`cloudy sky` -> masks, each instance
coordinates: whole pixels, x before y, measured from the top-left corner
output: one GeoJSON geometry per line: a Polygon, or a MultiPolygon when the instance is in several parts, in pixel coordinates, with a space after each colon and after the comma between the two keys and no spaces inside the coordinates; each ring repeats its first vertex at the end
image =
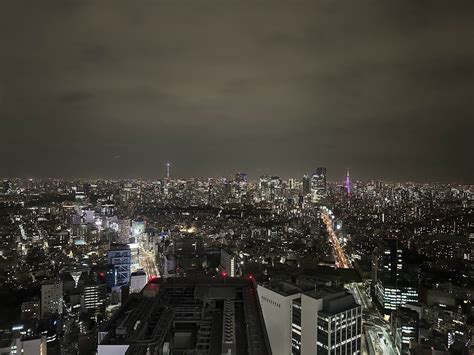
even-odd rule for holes
{"type": "Polygon", "coordinates": [[[265,173],[297,177],[325,165],[332,180],[342,180],[348,166],[355,178],[400,180],[474,182],[474,1],[407,1],[264,0],[259,1],[215,0],[161,0],[148,1],[58,0],[30,1],[17,0],[0,2],[0,176],[103,177],[163,177],[165,162],[171,161],[173,176],[226,176],[245,170],[253,178],[265,173]]]}

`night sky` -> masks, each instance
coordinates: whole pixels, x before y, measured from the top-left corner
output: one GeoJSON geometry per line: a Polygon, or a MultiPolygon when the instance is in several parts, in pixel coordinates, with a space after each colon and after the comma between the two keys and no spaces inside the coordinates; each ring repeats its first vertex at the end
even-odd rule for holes
{"type": "Polygon", "coordinates": [[[254,179],[263,173],[299,177],[319,166],[326,166],[331,180],[342,180],[348,166],[354,179],[371,179],[460,182],[474,183],[474,1],[296,1],[172,0],[138,1],[64,0],[20,1],[0,2],[0,176],[43,177],[117,177],[162,178],[166,161],[172,162],[172,176],[186,177],[229,176],[244,170],[254,179]]]}

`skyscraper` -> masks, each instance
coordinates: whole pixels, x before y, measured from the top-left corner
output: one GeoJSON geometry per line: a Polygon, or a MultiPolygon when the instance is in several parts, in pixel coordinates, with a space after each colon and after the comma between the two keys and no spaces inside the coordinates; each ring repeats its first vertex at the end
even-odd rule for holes
{"type": "Polygon", "coordinates": [[[261,199],[266,201],[270,200],[270,179],[267,175],[263,175],[260,177],[259,184],[259,188],[261,199]]]}
{"type": "Polygon", "coordinates": [[[220,265],[221,271],[226,272],[228,276],[233,277],[235,277],[237,272],[236,267],[236,256],[231,252],[229,252],[223,249],[221,249],[221,258],[220,265]]]}
{"type": "Polygon", "coordinates": [[[311,180],[309,175],[304,175],[303,178],[303,194],[306,195],[310,194],[311,190],[311,186],[310,182],[311,180]]]}
{"type": "Polygon", "coordinates": [[[403,251],[396,239],[384,239],[374,250],[372,257],[372,289],[375,296],[376,300],[383,311],[386,315],[390,315],[392,311],[409,302],[418,302],[418,292],[416,288],[411,286],[402,276],[403,266],[403,251]]]}
{"type": "Polygon", "coordinates": [[[311,198],[313,202],[319,202],[322,198],[326,196],[327,192],[327,183],[326,179],[327,169],[324,167],[318,167],[315,173],[312,174],[311,179],[310,187],[311,191],[311,198]]]}
{"type": "Polygon", "coordinates": [[[119,232],[118,234],[120,243],[126,244],[130,242],[131,232],[131,220],[127,218],[124,219],[119,221],[119,232]]]}

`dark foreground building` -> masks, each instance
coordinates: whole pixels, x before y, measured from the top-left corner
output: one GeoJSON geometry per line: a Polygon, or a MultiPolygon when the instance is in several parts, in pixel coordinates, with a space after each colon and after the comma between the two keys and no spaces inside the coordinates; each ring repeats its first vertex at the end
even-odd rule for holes
{"type": "Polygon", "coordinates": [[[198,279],[185,278],[159,279],[151,282],[138,294],[132,294],[99,334],[98,355],[113,354],[192,354],[196,355],[213,354],[261,355],[271,354],[270,348],[259,303],[257,298],[256,287],[253,280],[242,278],[217,279],[213,278],[198,279]]]}

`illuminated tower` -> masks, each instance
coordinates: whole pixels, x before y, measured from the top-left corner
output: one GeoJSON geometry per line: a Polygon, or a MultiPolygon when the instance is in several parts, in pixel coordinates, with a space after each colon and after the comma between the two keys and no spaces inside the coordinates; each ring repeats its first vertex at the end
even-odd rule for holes
{"type": "Polygon", "coordinates": [[[346,176],[345,187],[348,195],[352,194],[351,193],[351,185],[349,169],[347,169],[347,174],[346,176]]]}
{"type": "Polygon", "coordinates": [[[166,165],[166,170],[167,168],[166,173],[166,177],[168,181],[170,178],[170,165],[169,161],[166,165]]]}

